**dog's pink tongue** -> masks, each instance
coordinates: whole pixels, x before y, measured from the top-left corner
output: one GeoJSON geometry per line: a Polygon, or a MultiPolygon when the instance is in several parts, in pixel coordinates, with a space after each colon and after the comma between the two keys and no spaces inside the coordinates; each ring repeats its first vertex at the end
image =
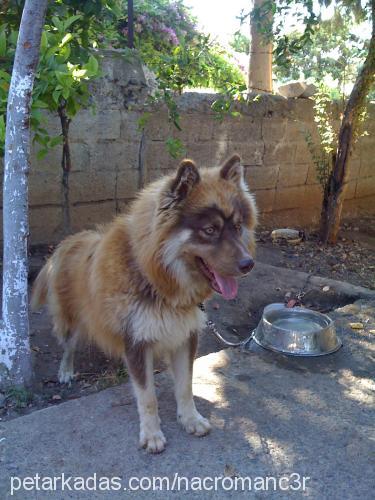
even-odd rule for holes
{"type": "Polygon", "coordinates": [[[224,298],[228,300],[233,299],[236,297],[238,290],[238,284],[236,279],[232,277],[223,277],[213,270],[212,269],[216,281],[224,298]]]}

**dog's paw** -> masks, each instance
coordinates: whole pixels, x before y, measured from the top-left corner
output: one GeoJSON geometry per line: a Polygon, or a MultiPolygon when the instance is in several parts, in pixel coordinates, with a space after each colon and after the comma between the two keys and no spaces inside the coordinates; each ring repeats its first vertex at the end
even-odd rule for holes
{"type": "Polygon", "coordinates": [[[211,429],[211,425],[210,425],[209,421],[196,411],[190,415],[178,415],[178,419],[183,427],[189,434],[193,434],[197,436],[203,436],[209,433],[211,429]]]}
{"type": "Polygon", "coordinates": [[[140,447],[145,448],[150,453],[161,453],[165,448],[166,443],[166,439],[162,431],[158,430],[159,431],[140,431],[140,447]]]}
{"type": "Polygon", "coordinates": [[[58,374],[58,377],[59,383],[64,384],[70,383],[74,378],[74,371],[72,370],[67,369],[63,368],[60,367],[58,374]]]}

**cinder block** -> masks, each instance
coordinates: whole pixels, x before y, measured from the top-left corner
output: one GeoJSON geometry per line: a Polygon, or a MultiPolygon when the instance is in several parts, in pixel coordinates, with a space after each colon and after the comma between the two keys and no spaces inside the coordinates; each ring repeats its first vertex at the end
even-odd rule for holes
{"type": "Polygon", "coordinates": [[[280,167],[280,170],[278,180],[278,186],[285,187],[302,185],[306,183],[309,166],[308,164],[287,164],[283,163],[280,167]]]}
{"type": "Polygon", "coordinates": [[[372,177],[363,178],[357,179],[356,198],[360,198],[370,196],[374,196],[374,205],[375,203],[375,176],[372,177]]]}
{"type": "Polygon", "coordinates": [[[112,140],[120,138],[121,126],[121,114],[120,110],[116,110],[98,111],[94,113],[90,110],[81,110],[73,119],[70,126],[70,138],[71,142],[76,142],[104,140],[112,140]]]}
{"type": "Polygon", "coordinates": [[[350,180],[347,184],[345,194],[345,198],[343,199],[347,200],[355,198],[356,189],[357,181],[355,180],[351,181],[350,180]]]}
{"type": "Polygon", "coordinates": [[[318,184],[316,185],[304,186],[304,191],[302,205],[303,208],[315,208],[319,211],[321,206],[323,197],[323,191],[321,186],[318,184]]]}
{"type": "Polygon", "coordinates": [[[31,207],[29,213],[30,235],[30,244],[38,244],[55,243],[60,241],[62,236],[62,212],[61,207],[53,207],[49,206],[45,207],[31,207]]]}
{"type": "Polygon", "coordinates": [[[265,117],[262,121],[262,138],[266,143],[270,142],[271,143],[275,142],[282,141],[286,138],[286,129],[287,119],[278,119],[270,117],[265,117]]]}
{"type": "Polygon", "coordinates": [[[304,205],[305,195],[305,186],[299,186],[301,187],[278,188],[276,191],[274,206],[274,210],[282,210],[302,207],[304,205]]]}
{"type": "Polygon", "coordinates": [[[29,205],[32,206],[38,205],[39,206],[50,204],[60,204],[62,199],[61,191],[62,189],[62,169],[60,168],[55,174],[47,172],[43,173],[39,172],[34,172],[29,175],[29,205]]]}
{"type": "Polygon", "coordinates": [[[126,169],[138,169],[139,151],[140,144],[136,142],[110,141],[108,142],[100,142],[90,145],[90,166],[92,171],[116,171],[126,169]]]}
{"type": "Polygon", "coordinates": [[[70,202],[73,204],[83,202],[90,202],[102,200],[114,199],[115,193],[116,171],[91,171],[90,173],[82,172],[72,172],[69,177],[70,202]]]}
{"type": "Polygon", "coordinates": [[[264,164],[268,165],[286,163],[293,163],[294,161],[296,149],[296,143],[283,142],[281,143],[269,143],[265,145],[264,164]]]}
{"type": "Polygon", "coordinates": [[[256,200],[256,204],[260,213],[265,213],[272,212],[274,205],[275,196],[276,190],[274,189],[265,189],[263,190],[258,190],[254,191],[254,195],[256,200]]]}
{"type": "Polygon", "coordinates": [[[303,163],[308,163],[311,158],[311,154],[308,148],[307,143],[303,138],[297,145],[295,157],[295,162],[296,164],[303,163]]]}
{"type": "Polygon", "coordinates": [[[248,142],[228,142],[227,151],[227,155],[229,156],[235,153],[239,154],[241,158],[242,164],[246,166],[257,165],[263,165],[264,146],[263,142],[254,142],[250,141],[248,142]]]}
{"type": "Polygon", "coordinates": [[[100,202],[85,204],[80,204],[76,206],[72,206],[70,210],[72,231],[75,232],[83,230],[96,228],[100,224],[105,224],[111,222],[116,214],[115,205],[115,201],[106,201],[104,202],[100,202]]]}
{"type": "Polygon", "coordinates": [[[242,142],[246,143],[250,141],[259,141],[261,138],[261,132],[262,126],[260,118],[244,115],[233,117],[226,117],[222,120],[219,120],[209,117],[212,121],[213,125],[213,139],[221,141],[225,140],[237,142],[242,142]]]}
{"type": "Polygon", "coordinates": [[[213,137],[213,130],[216,123],[211,115],[207,116],[200,114],[194,113],[192,114],[183,114],[180,120],[181,132],[178,134],[181,136],[181,140],[187,143],[196,143],[208,141],[211,141],[213,137]]]}
{"type": "Polygon", "coordinates": [[[277,183],[279,172],[279,168],[276,164],[272,166],[255,166],[245,167],[245,178],[250,188],[255,190],[262,189],[266,189],[275,188],[277,183]]]}
{"type": "Polygon", "coordinates": [[[133,142],[137,142],[141,141],[142,131],[139,126],[139,120],[143,114],[142,112],[129,111],[121,110],[121,137],[125,142],[129,143],[133,142]]]}

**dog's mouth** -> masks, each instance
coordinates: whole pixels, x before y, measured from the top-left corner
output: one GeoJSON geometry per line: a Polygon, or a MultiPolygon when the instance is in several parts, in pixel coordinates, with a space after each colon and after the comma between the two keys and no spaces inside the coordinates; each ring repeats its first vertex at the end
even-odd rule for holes
{"type": "Polygon", "coordinates": [[[222,295],[225,299],[230,300],[235,298],[237,294],[238,290],[238,284],[236,278],[232,277],[225,277],[221,275],[207,264],[201,257],[196,257],[197,263],[200,270],[204,276],[205,276],[213,290],[222,295]]]}

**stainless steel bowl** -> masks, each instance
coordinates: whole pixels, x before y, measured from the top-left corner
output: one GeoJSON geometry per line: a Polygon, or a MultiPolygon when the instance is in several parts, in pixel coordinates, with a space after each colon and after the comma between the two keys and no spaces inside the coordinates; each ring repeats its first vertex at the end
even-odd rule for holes
{"type": "Polygon", "coordinates": [[[287,308],[284,304],[278,303],[274,303],[265,307],[262,318],[254,333],[253,338],[257,344],[267,349],[290,355],[299,356],[319,356],[332,353],[336,351],[342,346],[342,342],[337,336],[334,323],[327,315],[301,307],[287,308]]]}

